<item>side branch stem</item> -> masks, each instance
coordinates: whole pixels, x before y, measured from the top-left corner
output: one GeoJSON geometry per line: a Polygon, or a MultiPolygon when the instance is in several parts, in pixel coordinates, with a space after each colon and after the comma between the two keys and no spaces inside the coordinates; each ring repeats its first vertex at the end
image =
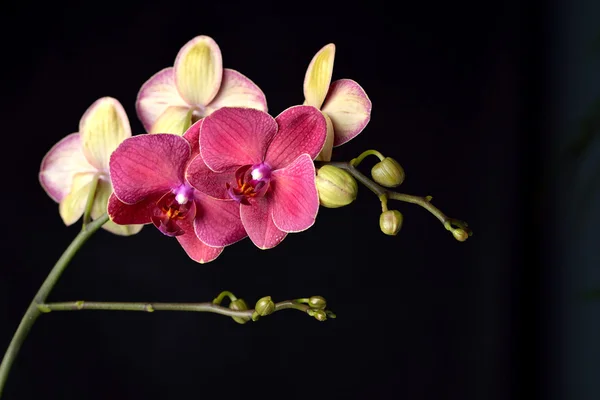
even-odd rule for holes
{"type": "Polygon", "coordinates": [[[469,232],[467,224],[462,221],[447,217],[445,214],[431,203],[431,196],[424,197],[400,193],[387,189],[373,181],[356,168],[351,162],[327,162],[315,161],[315,166],[331,165],[347,171],[357,180],[377,195],[380,199],[385,198],[411,203],[421,206],[435,216],[444,226],[447,230],[452,231],[455,225],[469,232]]]}
{"type": "MultiPolygon", "coordinates": [[[[251,318],[256,310],[247,310],[239,311],[230,309],[210,302],[194,303],[163,303],[131,302],[105,302],[83,301],[74,301],[70,302],[64,302],[40,304],[39,307],[43,312],[60,311],[101,310],[149,312],[160,311],[208,312],[215,313],[231,317],[246,317],[251,318]]],[[[310,308],[309,306],[292,301],[283,301],[275,304],[275,311],[293,308],[306,313],[310,308]]]]}

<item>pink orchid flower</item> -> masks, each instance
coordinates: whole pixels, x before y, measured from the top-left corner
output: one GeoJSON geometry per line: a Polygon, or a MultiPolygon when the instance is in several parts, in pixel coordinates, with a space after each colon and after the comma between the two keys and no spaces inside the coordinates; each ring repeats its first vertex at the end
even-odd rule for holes
{"type": "Polygon", "coordinates": [[[288,233],[302,231],[313,225],[319,208],[319,203],[315,180],[314,158],[322,149],[326,136],[326,122],[320,111],[311,106],[296,106],[283,111],[276,119],[262,111],[245,108],[223,108],[204,118],[200,134],[201,157],[194,158],[187,171],[187,178],[191,185],[210,196],[221,199],[233,199],[239,206],[239,213],[243,225],[252,242],[261,249],[272,248],[281,242],[288,233]]]}
{"type": "MultiPolygon", "coordinates": [[[[71,225],[81,218],[95,178],[98,178],[91,215],[94,220],[106,212],[108,199],[112,191],[108,165],[110,155],[122,141],[131,136],[131,131],[128,118],[121,104],[115,98],[105,97],[95,101],[87,110],[79,122],[79,132],[70,134],[54,145],[42,160],[39,176],[40,182],[47,194],[59,204],[59,214],[67,226],[71,225]]],[[[109,221],[103,225],[104,229],[119,235],[132,235],[141,231],[142,225],[119,226],[109,221]]]]}
{"type": "Polygon", "coordinates": [[[174,66],[161,70],[144,83],[139,92],[136,104],[137,115],[148,133],[164,133],[183,134],[191,124],[210,114],[220,107],[247,107],[267,111],[266,99],[260,88],[244,75],[232,69],[223,69],[221,52],[215,41],[207,36],[198,36],[183,46],[177,55],[174,66]]]}
{"type": "Polygon", "coordinates": [[[342,79],[331,82],[335,53],[335,45],[331,43],[323,47],[313,58],[306,72],[304,83],[304,92],[305,100],[304,104],[313,106],[320,109],[327,119],[327,138],[322,151],[316,159],[323,161],[331,161],[332,148],[342,145],[357,136],[366,126],[370,119],[372,104],[362,87],[354,81],[349,79],[342,79]]]}
{"type": "Polygon", "coordinates": [[[220,200],[212,198],[194,189],[185,179],[185,171],[189,163],[198,155],[199,131],[203,121],[199,121],[190,127],[183,137],[171,134],[140,135],[127,139],[115,150],[110,160],[110,172],[114,187],[114,194],[109,198],[108,211],[111,220],[118,224],[147,224],[152,223],[164,234],[177,239],[190,258],[202,264],[216,259],[227,245],[237,242],[247,236],[240,220],[238,203],[233,200],[220,200]]]}

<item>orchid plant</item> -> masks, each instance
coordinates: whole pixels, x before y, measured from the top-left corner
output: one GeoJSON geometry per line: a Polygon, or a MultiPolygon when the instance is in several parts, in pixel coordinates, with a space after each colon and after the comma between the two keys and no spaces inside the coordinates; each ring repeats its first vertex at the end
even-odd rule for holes
{"type": "Polygon", "coordinates": [[[210,312],[232,317],[235,322],[243,324],[283,309],[297,309],[321,321],[335,317],[321,295],[275,303],[269,296],[258,299],[253,309],[230,292],[224,291],[208,303],[124,303],[79,301],[48,303],[46,299],[71,259],[87,239],[101,227],[117,235],[135,235],[147,224],[153,224],[164,236],[175,237],[191,260],[200,263],[212,262],[229,246],[248,237],[259,249],[270,249],[279,245],[289,234],[307,230],[314,224],[320,207],[335,208],[350,205],[356,197],[359,182],[375,193],[381,204],[380,228],[386,235],[396,235],[402,227],[402,213],[387,207],[389,199],[420,205],[432,213],[458,241],[465,241],[472,233],[465,222],[448,217],[432,204],[430,196],[420,197],[391,191],[404,181],[404,171],[399,163],[375,150],[366,150],[350,161],[331,161],[333,148],[344,144],[361,133],[370,120],[372,104],[364,89],[352,79],[342,79],[331,82],[336,47],[330,43],[316,53],[308,65],[304,82],[304,103],[289,107],[274,118],[268,113],[265,95],[249,78],[232,69],[224,69],[221,52],[215,41],[208,36],[197,36],[184,45],[175,58],[174,66],[159,71],[142,85],[136,103],[137,116],[147,132],[133,136],[125,110],[118,100],[106,96],[93,103],[82,116],[77,132],[66,136],[53,146],[42,160],[39,176],[41,186],[59,206],[59,214],[66,226],[83,219],[82,229],[51,270],[22,319],[0,365],[0,397],[12,365],[29,331],[39,316],[52,311],[111,310],[152,312],[156,310],[210,312]],[[358,169],[360,163],[371,154],[379,159],[368,176],[358,169]]]}

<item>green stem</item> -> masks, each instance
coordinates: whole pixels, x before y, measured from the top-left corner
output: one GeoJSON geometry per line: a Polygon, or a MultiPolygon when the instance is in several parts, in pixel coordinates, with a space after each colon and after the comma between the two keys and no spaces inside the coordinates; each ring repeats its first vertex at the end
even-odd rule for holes
{"type": "Polygon", "coordinates": [[[387,212],[388,210],[387,203],[388,199],[387,194],[383,194],[378,196],[381,202],[382,210],[382,212],[387,212]]]}
{"type": "Polygon", "coordinates": [[[8,376],[8,375],[22,345],[37,318],[41,314],[40,305],[43,304],[63,272],[73,257],[76,253],[92,234],[108,221],[108,215],[105,214],[89,224],[77,235],[73,241],[67,248],[52,269],[41,286],[24,315],[11,341],[0,366],[0,398],[8,376]]]}
{"type": "Polygon", "coordinates": [[[383,203],[385,198],[411,203],[421,206],[435,216],[444,226],[447,230],[452,232],[456,236],[457,228],[465,231],[469,237],[472,233],[466,222],[448,217],[440,210],[431,203],[431,196],[424,197],[395,192],[381,186],[366,176],[355,167],[353,162],[325,162],[315,161],[315,166],[331,165],[339,168],[345,170],[379,197],[382,202],[382,209],[387,209],[387,202],[383,203]]]}
{"type": "Polygon", "coordinates": [[[91,220],[91,214],[95,197],[97,187],[99,180],[99,175],[95,174],[90,184],[90,189],[88,197],[86,203],[83,216],[83,221],[82,230],[85,230],[91,220]]]}
{"type": "Polygon", "coordinates": [[[223,291],[213,300],[213,304],[218,305],[220,305],[226,296],[227,297],[228,297],[231,303],[232,302],[237,300],[237,299],[235,295],[232,292],[228,291],[223,291]]]}
{"type": "Polygon", "coordinates": [[[374,155],[379,158],[380,161],[383,161],[385,157],[379,152],[376,150],[367,150],[362,153],[357,157],[353,159],[348,163],[356,168],[364,159],[365,158],[370,155],[374,155]]]}
{"type": "MultiPolygon", "coordinates": [[[[255,310],[249,310],[237,311],[219,305],[212,302],[192,303],[175,303],[119,302],[71,301],[73,302],[46,303],[39,305],[39,309],[45,313],[55,311],[105,310],[118,311],[134,311],[143,312],[166,311],[205,312],[215,313],[231,317],[252,317],[255,310]]],[[[283,301],[275,304],[275,311],[287,309],[294,309],[305,312],[311,309],[308,305],[301,304],[291,301],[283,301]]]]}

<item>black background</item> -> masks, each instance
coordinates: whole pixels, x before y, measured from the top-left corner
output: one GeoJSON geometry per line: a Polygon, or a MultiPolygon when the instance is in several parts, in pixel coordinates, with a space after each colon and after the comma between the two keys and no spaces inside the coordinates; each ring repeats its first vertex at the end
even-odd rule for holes
{"type": "Polygon", "coordinates": [[[54,313],[40,317],[25,343],[6,386],[4,399],[163,399],[167,398],[362,399],[592,399],[598,396],[600,373],[598,347],[581,350],[582,359],[568,356],[571,344],[594,345],[590,336],[598,326],[580,322],[598,317],[596,304],[588,302],[588,315],[565,334],[565,270],[576,271],[577,266],[558,263],[564,255],[556,180],[564,170],[551,158],[563,139],[555,121],[560,118],[560,91],[568,78],[556,72],[569,54],[569,11],[585,9],[585,1],[574,2],[570,7],[519,1],[347,2],[171,2],[107,2],[3,3],[2,48],[3,233],[0,275],[0,348],[5,348],[32,296],[80,226],[64,227],[56,206],[36,181],[41,159],[56,141],[77,130],[80,116],[98,97],[113,96],[123,103],[135,133],[144,133],[133,108],[138,89],[154,72],[171,65],[182,45],[199,34],[212,36],[222,49],[224,66],[244,73],[264,90],[271,115],[303,101],[302,87],[305,70],[313,55],[328,42],[337,46],[333,79],[353,78],[365,89],[373,103],[372,121],[358,138],[334,151],[335,160],[347,160],[372,147],[398,160],[407,171],[402,192],[434,196],[433,202],[450,216],[467,220],[475,233],[466,243],[459,243],[426,211],[411,204],[393,203],[405,216],[404,228],[397,237],[387,237],[378,230],[379,201],[363,187],[355,204],[341,209],[322,209],[314,228],[291,236],[273,250],[260,251],[247,239],[227,249],[215,262],[200,266],[189,259],[177,243],[150,226],[134,237],[122,238],[100,231],[81,249],[48,300],[157,301],[208,302],[222,290],[230,290],[250,303],[268,294],[276,301],[320,294],[339,317],[322,323],[294,311],[285,311],[242,326],[228,318],[214,314],[97,312],[54,313]]]}

